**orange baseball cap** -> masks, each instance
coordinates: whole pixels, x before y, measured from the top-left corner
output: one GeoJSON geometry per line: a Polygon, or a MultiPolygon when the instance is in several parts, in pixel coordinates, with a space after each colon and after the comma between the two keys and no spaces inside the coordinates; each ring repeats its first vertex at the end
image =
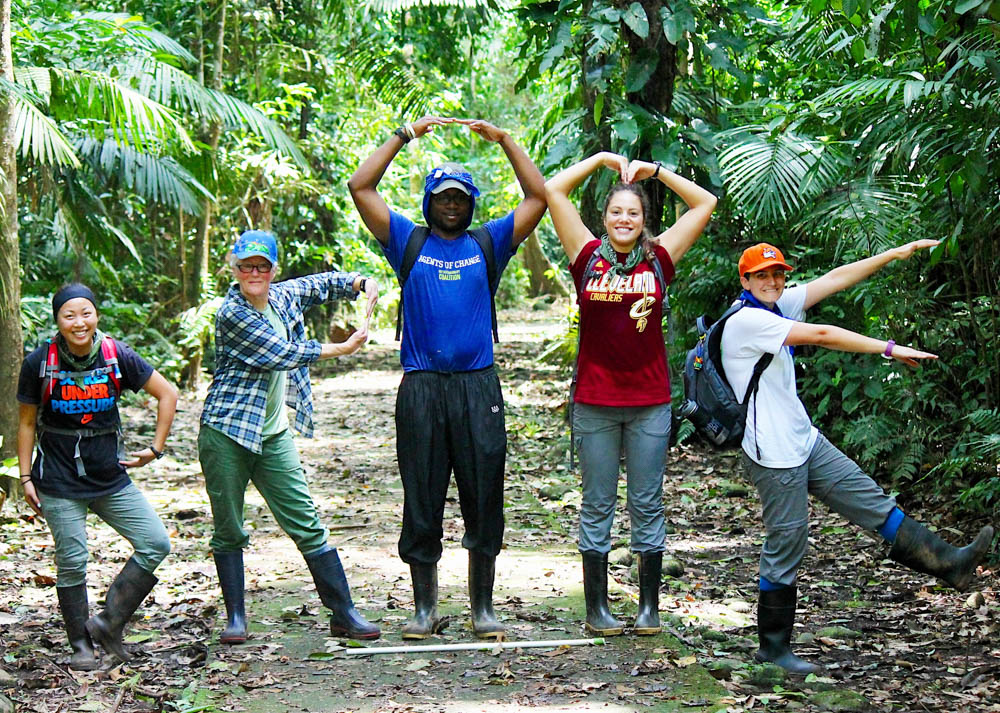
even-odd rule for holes
{"type": "Polygon", "coordinates": [[[760,243],[745,249],[739,260],[738,267],[740,276],[759,271],[770,267],[777,266],[789,271],[794,269],[784,261],[784,257],[779,249],[767,243],[760,243]]]}

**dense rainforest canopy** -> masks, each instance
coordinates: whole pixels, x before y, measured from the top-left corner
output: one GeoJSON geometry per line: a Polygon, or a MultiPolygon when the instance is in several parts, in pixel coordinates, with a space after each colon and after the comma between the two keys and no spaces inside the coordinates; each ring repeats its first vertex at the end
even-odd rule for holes
{"type": "MultiPolygon", "coordinates": [[[[12,456],[17,413],[14,395],[21,356],[52,331],[48,297],[64,281],[81,279],[101,292],[105,328],[135,344],[168,378],[191,385],[210,364],[212,311],[228,281],[222,262],[233,237],[250,227],[272,230],[282,238],[284,275],[336,268],[381,275],[389,288],[378,318],[393,321],[396,292],[386,263],[356,214],[345,186],[348,175],[401,123],[426,113],[484,118],[511,132],[547,175],[599,149],[660,161],[715,192],[721,199],[710,228],[683,263],[673,290],[672,364],[679,367],[699,313],[718,314],[737,292],[735,258],[745,246],[761,240],[777,243],[794,261],[798,281],[913,238],[942,239],[931,254],[894,266],[821,307],[812,318],[938,353],[941,360],[916,372],[858,355],[811,349],[799,362],[802,395],[814,419],[866,467],[901,486],[915,485],[972,509],[996,509],[1000,498],[1000,356],[996,348],[1000,322],[1000,2],[989,0],[550,0],[220,0],[107,3],[5,0],[0,89],[0,161],[4,191],[0,237],[0,456],[12,456]]],[[[466,163],[483,189],[479,220],[509,211],[519,189],[502,153],[463,129],[448,128],[408,145],[381,185],[391,202],[417,216],[422,174],[445,159],[466,163]]],[[[536,270],[539,246],[565,274],[564,260],[547,218],[523,251],[536,255],[505,274],[500,306],[558,286],[536,270]]],[[[584,215],[593,224],[611,175],[606,171],[578,191],[584,215]]],[[[655,222],[671,222],[680,207],[654,194],[655,222]]],[[[317,315],[313,329],[325,330],[334,314],[317,315]]],[[[567,350],[576,339],[567,323],[567,350]]]]}

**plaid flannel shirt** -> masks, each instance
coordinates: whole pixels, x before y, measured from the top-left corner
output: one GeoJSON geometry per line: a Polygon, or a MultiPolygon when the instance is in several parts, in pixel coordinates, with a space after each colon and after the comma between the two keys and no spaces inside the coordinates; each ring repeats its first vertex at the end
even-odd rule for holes
{"type": "Polygon", "coordinates": [[[281,370],[289,371],[286,404],[295,409],[294,427],[302,436],[311,437],[313,432],[313,403],[307,366],[320,358],[321,342],[306,339],[302,310],[315,304],[338,299],[356,299],[353,284],[359,273],[328,272],[284,281],[270,286],[269,304],[287,328],[289,336],[287,340],[276,333],[263,313],[257,310],[244,298],[237,285],[232,286],[217,313],[215,327],[216,368],[200,421],[224,433],[242,446],[258,454],[262,451],[262,430],[265,419],[268,382],[272,371],[281,370]]]}

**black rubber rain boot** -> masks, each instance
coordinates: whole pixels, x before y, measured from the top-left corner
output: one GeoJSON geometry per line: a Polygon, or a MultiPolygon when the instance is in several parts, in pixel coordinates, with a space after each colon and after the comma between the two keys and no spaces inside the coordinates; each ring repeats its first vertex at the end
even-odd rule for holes
{"type": "Polygon", "coordinates": [[[635,620],[634,631],[635,635],[654,635],[660,633],[661,627],[658,609],[662,562],[662,552],[641,552],[639,556],[638,566],[639,594],[638,612],[635,620]]]}
{"type": "Polygon", "coordinates": [[[408,621],[402,630],[402,639],[425,639],[443,630],[444,624],[437,611],[438,593],[437,564],[411,564],[410,568],[413,587],[415,613],[413,618],[408,621]]]}
{"type": "Polygon", "coordinates": [[[69,643],[73,652],[70,659],[69,668],[74,670],[87,671],[99,668],[100,663],[95,654],[93,643],[85,628],[85,623],[89,616],[89,605],[86,584],[81,584],[69,587],[57,587],[58,601],[69,643]]]}
{"type": "Polygon", "coordinates": [[[226,611],[226,625],[220,636],[220,642],[224,644],[243,644],[247,638],[247,624],[245,610],[245,592],[243,550],[227,552],[212,551],[220,583],[226,611]]]}
{"type": "Polygon", "coordinates": [[[983,527],[974,541],[966,547],[958,548],[947,543],[914,519],[906,516],[901,523],[889,554],[891,559],[916,571],[935,576],[959,591],[965,591],[969,586],[979,563],[988,551],[994,535],[994,528],[988,525],[983,527]]]}
{"type": "Polygon", "coordinates": [[[105,598],[105,607],[103,611],[87,620],[85,627],[92,640],[126,663],[131,658],[124,648],[122,641],[122,634],[125,625],[158,581],[156,577],[139,566],[134,559],[130,558],[112,583],[105,598]]]}
{"type": "Polygon", "coordinates": [[[331,611],[330,620],[330,628],[331,636],[363,640],[376,639],[380,637],[380,628],[368,621],[355,609],[346,577],[336,549],[331,549],[323,554],[305,559],[312,575],[322,602],[331,611]]]}
{"type": "Polygon", "coordinates": [[[624,624],[613,616],[610,611],[608,601],[608,554],[594,551],[582,551],[584,589],[586,606],[586,617],[585,628],[587,632],[603,636],[614,636],[622,634],[624,629],[624,624]]]}
{"type": "Polygon", "coordinates": [[[758,631],[760,647],[755,656],[756,661],[774,663],[790,673],[802,675],[818,672],[821,668],[798,657],[792,653],[790,644],[796,611],[797,591],[795,586],[769,591],[760,591],[758,607],[758,631]]]}
{"type": "Polygon", "coordinates": [[[493,606],[493,591],[495,575],[495,557],[475,552],[469,550],[469,592],[472,616],[472,625],[475,636],[482,639],[498,639],[503,636],[505,628],[496,618],[493,606]]]}

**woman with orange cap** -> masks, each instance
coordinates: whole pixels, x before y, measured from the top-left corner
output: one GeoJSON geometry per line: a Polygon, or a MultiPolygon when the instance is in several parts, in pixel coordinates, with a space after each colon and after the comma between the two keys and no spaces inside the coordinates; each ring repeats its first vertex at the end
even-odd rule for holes
{"type": "Polygon", "coordinates": [[[889,557],[917,571],[934,575],[960,591],[968,587],[979,562],[987,552],[993,536],[993,527],[984,526],[973,543],[963,548],[952,547],[916,521],[904,515],[889,496],[847,456],[837,449],[814,426],[796,392],[793,356],[795,346],[813,345],[841,351],[878,354],[914,367],[937,356],[889,341],[864,336],[836,326],[803,322],[807,310],[820,301],[863,280],[891,262],[909,258],[915,251],[938,245],[938,240],[918,240],[833,270],[805,284],[785,288],[786,273],[792,269],[778,248],[764,242],[745,249],[738,264],[744,306],[726,321],[721,341],[722,365],[735,394],[746,394],[756,363],[765,353],[773,356],[747,400],[747,416],[742,445],[744,465],[759,494],[767,537],[760,558],[757,660],[774,663],[795,674],[817,672],[818,667],[792,654],[790,644],[796,605],[796,575],[808,543],[808,498],[811,493],[851,522],[879,534],[892,545],[889,557]]]}

